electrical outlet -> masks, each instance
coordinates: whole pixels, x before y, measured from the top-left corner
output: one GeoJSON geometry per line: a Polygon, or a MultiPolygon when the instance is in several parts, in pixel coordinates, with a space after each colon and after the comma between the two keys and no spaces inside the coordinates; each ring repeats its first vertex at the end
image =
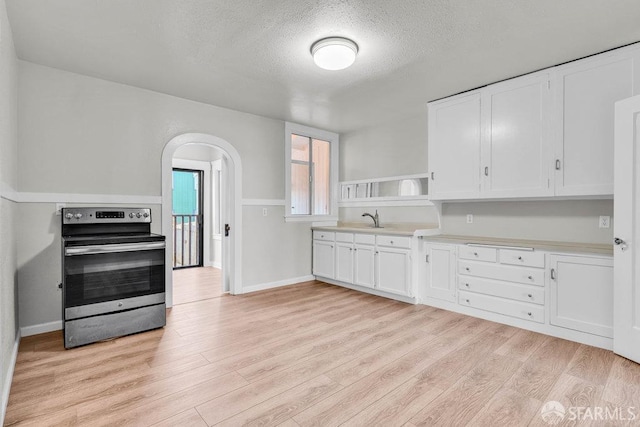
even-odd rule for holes
{"type": "Polygon", "coordinates": [[[62,208],[66,207],[66,204],[64,203],[56,203],[56,215],[59,216],[60,216],[62,212],[62,208]]]}
{"type": "Polygon", "coordinates": [[[268,215],[268,211],[267,208],[263,208],[262,211],[262,215],[266,217],[268,215]]]}
{"type": "Polygon", "coordinates": [[[466,218],[466,222],[469,224],[473,223],[473,215],[471,214],[467,214],[466,218]]]}
{"type": "Polygon", "coordinates": [[[599,219],[599,228],[610,228],[610,216],[600,216],[599,219]]]}

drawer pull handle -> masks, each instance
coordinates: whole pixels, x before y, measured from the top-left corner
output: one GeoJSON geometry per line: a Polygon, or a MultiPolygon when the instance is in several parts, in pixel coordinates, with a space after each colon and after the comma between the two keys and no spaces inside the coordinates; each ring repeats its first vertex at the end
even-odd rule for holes
{"type": "Polygon", "coordinates": [[[390,244],[394,244],[393,239],[392,241],[391,239],[390,244]]]}
{"type": "Polygon", "coordinates": [[[464,269],[469,272],[471,270],[469,269],[471,268],[467,267],[464,269]]]}
{"type": "Polygon", "coordinates": [[[530,294],[526,295],[530,298],[533,298],[532,294],[530,294]]]}
{"type": "Polygon", "coordinates": [[[468,299],[464,300],[467,302],[465,303],[470,303],[470,300],[468,299]]]}
{"type": "Polygon", "coordinates": [[[468,289],[470,287],[469,283],[465,283],[465,285],[468,289]]]}
{"type": "Polygon", "coordinates": [[[479,253],[475,252],[472,254],[477,257],[479,255],[477,254],[479,253]]]}
{"type": "Polygon", "coordinates": [[[529,275],[527,278],[530,280],[533,280],[533,276],[529,275]]]}
{"type": "Polygon", "coordinates": [[[518,260],[522,261],[522,259],[523,261],[522,256],[518,256],[518,260]]]}
{"type": "Polygon", "coordinates": [[[532,312],[528,312],[527,315],[531,317],[532,316],[532,312]]]}

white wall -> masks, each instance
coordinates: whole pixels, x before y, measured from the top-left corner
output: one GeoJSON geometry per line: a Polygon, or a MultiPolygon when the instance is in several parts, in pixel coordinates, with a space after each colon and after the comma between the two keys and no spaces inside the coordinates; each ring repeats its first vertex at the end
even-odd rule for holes
{"type": "MultiPolygon", "coordinates": [[[[189,132],[207,133],[225,139],[237,149],[243,161],[243,199],[284,199],[284,122],[243,113],[20,61],[19,66],[19,190],[23,192],[133,195],[147,197],[161,195],[161,156],[164,145],[177,135],[189,132]]],[[[20,207],[19,231],[22,235],[19,247],[20,327],[60,321],[61,304],[59,294],[53,287],[60,279],[59,217],[54,217],[54,203],[30,203],[20,207]]],[[[284,224],[282,209],[270,209],[269,217],[262,217],[261,209],[246,205],[243,210],[243,286],[250,287],[309,275],[311,270],[311,236],[308,225],[284,224]]],[[[156,232],[160,227],[160,208],[152,204],[156,232]]]]}
{"type": "Polygon", "coordinates": [[[17,61],[10,28],[6,13],[5,0],[0,0],[0,197],[0,256],[0,403],[0,424],[3,423],[5,407],[8,397],[13,354],[17,333],[17,293],[16,270],[16,234],[14,226],[16,213],[16,203],[12,201],[17,183],[17,61]]]}
{"type": "MultiPolygon", "coordinates": [[[[550,201],[508,201],[444,203],[442,209],[443,232],[447,234],[577,242],[611,244],[614,229],[598,229],[598,219],[601,214],[613,217],[613,200],[550,201]],[[466,214],[474,214],[474,224],[466,224],[466,214]]],[[[341,135],[341,181],[420,173],[427,173],[427,116],[426,111],[421,111],[419,116],[396,122],[341,135]]],[[[398,218],[407,222],[430,222],[434,215],[433,208],[398,208],[381,208],[381,221],[394,221],[388,218],[398,218]]],[[[358,212],[371,211],[376,208],[349,208],[340,210],[340,221],[357,221],[358,212]]]]}

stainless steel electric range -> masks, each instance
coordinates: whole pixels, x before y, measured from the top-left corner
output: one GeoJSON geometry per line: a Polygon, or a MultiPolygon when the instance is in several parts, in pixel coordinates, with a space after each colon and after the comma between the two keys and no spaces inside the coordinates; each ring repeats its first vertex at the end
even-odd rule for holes
{"type": "Polygon", "coordinates": [[[98,341],[162,327],[166,324],[165,295],[165,236],[150,233],[151,211],[145,208],[64,208],[62,212],[62,278],[64,333],[65,347],[70,348],[98,341]]]}

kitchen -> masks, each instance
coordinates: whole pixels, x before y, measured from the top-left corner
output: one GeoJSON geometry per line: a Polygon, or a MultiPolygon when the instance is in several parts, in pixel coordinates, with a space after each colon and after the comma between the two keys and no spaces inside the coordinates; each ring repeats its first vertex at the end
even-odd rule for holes
{"type": "MultiPolygon", "coordinates": [[[[10,16],[2,18],[2,182],[2,254],[3,390],[8,388],[6,381],[17,330],[27,336],[60,329],[60,264],[59,217],[55,216],[55,203],[74,205],[99,204],[149,207],[159,215],[163,203],[161,169],[163,148],[176,135],[194,132],[217,136],[235,148],[242,162],[242,286],[245,291],[311,279],[312,242],[309,223],[284,223],[284,120],[311,124],[321,129],[340,130],[339,181],[351,181],[427,172],[427,102],[466,90],[640,40],[634,19],[638,11],[634,2],[623,2],[614,11],[608,2],[593,2],[593,8],[584,8],[577,1],[556,11],[557,21],[530,5],[508,6],[507,28],[474,40],[473,35],[484,21],[502,25],[502,7],[488,2],[472,11],[450,4],[454,11],[441,11],[443,19],[450,12],[458,18],[449,24],[458,44],[446,39],[436,48],[443,68],[409,64],[387,52],[386,71],[401,89],[389,94],[382,85],[359,83],[363,74],[348,74],[333,93],[335,112],[318,110],[319,106],[296,99],[283,114],[266,100],[280,100],[283,95],[274,85],[259,85],[241,74],[242,91],[252,92],[251,109],[233,103],[199,65],[206,64],[210,52],[187,48],[199,36],[179,33],[169,44],[170,50],[144,59],[167,74],[180,68],[179,64],[161,62],[162,55],[187,50],[193,55],[184,61],[196,65],[192,80],[182,82],[180,90],[161,79],[162,75],[125,76],[125,64],[142,67],[139,54],[165,35],[151,33],[151,41],[120,39],[123,33],[104,38],[111,31],[107,23],[121,20],[135,34],[126,14],[98,4],[96,11],[75,2],[61,2],[70,7],[54,16],[65,24],[48,23],[45,5],[22,7],[15,1],[5,1],[10,16]],[[85,32],[96,26],[93,35],[76,38],[106,43],[102,52],[60,42],[65,33],[56,33],[56,25],[85,32]],[[429,96],[415,96],[413,89],[431,81],[429,96]],[[36,21],[43,31],[39,40],[28,38],[36,21]],[[79,50],[79,55],[68,59],[65,50],[79,50]],[[372,102],[384,98],[392,108],[372,102]],[[270,215],[263,217],[262,206],[269,206],[270,215]],[[108,61],[115,53],[121,66],[108,61]],[[415,81],[419,82],[402,86],[397,80],[415,81]]],[[[470,235],[611,245],[613,228],[598,228],[598,217],[610,216],[615,227],[612,199],[596,200],[490,201],[442,204],[442,226],[447,234],[470,235]],[[473,224],[465,221],[468,214],[473,214],[473,224]]],[[[382,223],[429,222],[438,215],[432,206],[379,206],[382,223]]],[[[153,27],[155,18],[170,30],[180,19],[198,23],[195,28],[211,32],[196,17],[204,11],[194,7],[174,16],[170,11],[150,17],[144,24],[153,27]]],[[[365,220],[359,216],[372,208],[340,207],[340,219],[349,222],[365,220]]],[[[296,49],[295,62],[311,61],[306,39],[296,49]]],[[[330,78],[308,64],[307,78],[323,79],[321,85],[331,86],[330,78]]],[[[259,10],[249,12],[254,19],[283,12],[259,10]]],[[[417,15],[414,25],[422,18],[437,28],[438,19],[417,15]]],[[[364,36],[358,61],[367,61],[364,36]]],[[[162,233],[161,220],[152,222],[152,232],[162,233]]]]}

